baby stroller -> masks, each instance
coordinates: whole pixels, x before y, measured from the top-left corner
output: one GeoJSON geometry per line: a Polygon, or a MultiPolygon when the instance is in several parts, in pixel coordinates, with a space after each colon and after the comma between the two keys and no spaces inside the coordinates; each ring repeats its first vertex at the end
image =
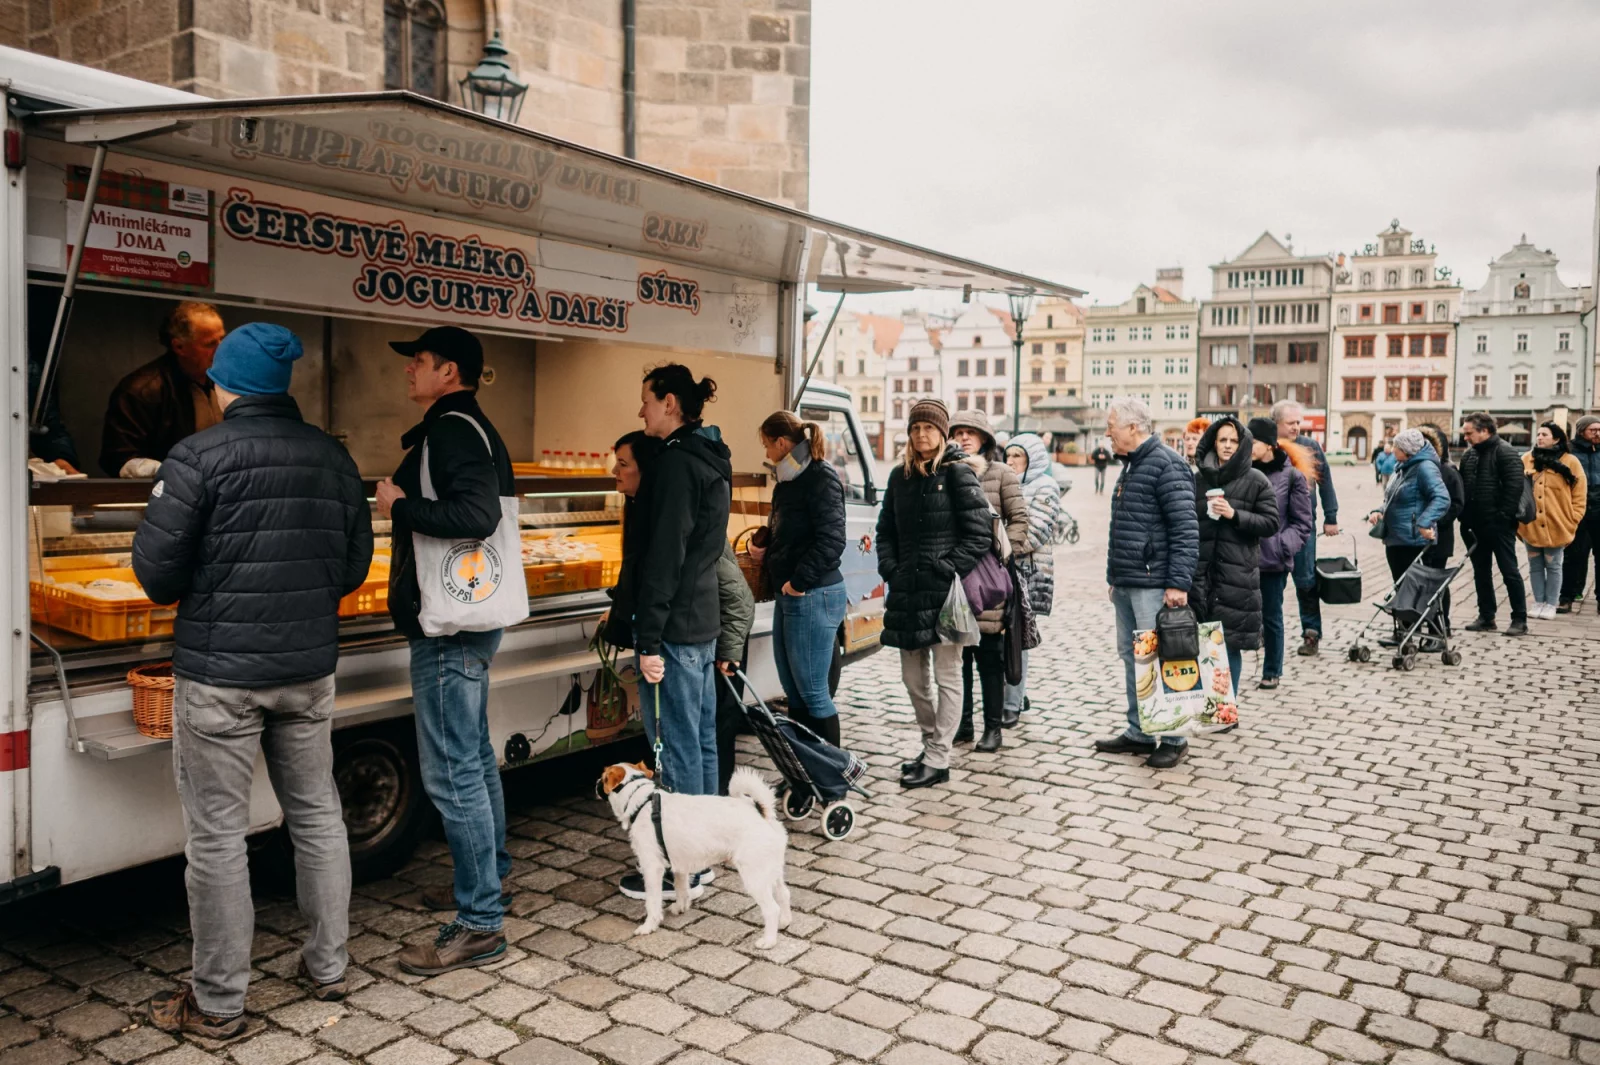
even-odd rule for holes
{"type": "MultiPolygon", "coordinates": [[[[1054,544],[1076,544],[1080,537],[1078,522],[1063,506],[1057,519],[1053,538],[1054,544]]],[[[1061,485],[1061,494],[1063,498],[1071,487],[1071,482],[1061,485]]]]}
{"type": "Polygon", "coordinates": [[[1420,554],[1394,583],[1388,596],[1376,606],[1376,612],[1358,633],[1347,655],[1352,662],[1369,662],[1373,648],[1362,641],[1378,618],[1384,616],[1391,617],[1395,635],[1391,667],[1397,670],[1410,671],[1414,669],[1419,654],[1439,653],[1443,665],[1454,666],[1461,664],[1462,654],[1450,646],[1450,629],[1441,605],[1444,594],[1471,557],[1470,547],[1457,565],[1440,568],[1426,564],[1420,554]]]}
{"type": "MultiPolygon", "coordinates": [[[[848,798],[850,791],[870,799],[870,795],[856,783],[865,773],[866,765],[851,752],[835,747],[789,717],[778,717],[757,694],[755,706],[744,704],[746,719],[783,778],[776,790],[779,815],[788,820],[804,819],[818,803],[822,804],[821,828],[829,840],[843,840],[853,832],[856,814],[848,798]]],[[[736,671],[736,675],[753,696],[756,691],[744,673],[736,671]]],[[[722,677],[732,690],[732,679],[722,677]]]]}

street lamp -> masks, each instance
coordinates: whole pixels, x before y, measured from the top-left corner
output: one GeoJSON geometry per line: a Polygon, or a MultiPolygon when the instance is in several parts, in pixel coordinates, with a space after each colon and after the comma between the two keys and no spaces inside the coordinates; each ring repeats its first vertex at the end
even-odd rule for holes
{"type": "Polygon", "coordinates": [[[463,105],[487,117],[511,123],[516,123],[528,86],[516,79],[507,60],[508,53],[497,30],[484,47],[483,56],[478,65],[459,82],[463,105]]]}
{"type": "Polygon", "coordinates": [[[1020,393],[1023,332],[1025,322],[1031,312],[1035,297],[1031,290],[1008,292],[1008,299],[1014,326],[1013,344],[1014,348],[1014,387],[1012,397],[1012,435],[1017,434],[1020,430],[1020,417],[1021,397],[1020,393]]]}

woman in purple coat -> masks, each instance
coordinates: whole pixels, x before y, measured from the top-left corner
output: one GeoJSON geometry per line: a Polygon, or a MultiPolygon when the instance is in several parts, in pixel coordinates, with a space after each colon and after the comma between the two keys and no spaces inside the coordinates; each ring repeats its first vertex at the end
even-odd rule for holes
{"type": "Polygon", "coordinates": [[[1253,440],[1254,467],[1266,475],[1276,494],[1280,520],[1278,532],[1260,542],[1264,656],[1261,689],[1277,689],[1283,670],[1285,635],[1283,605],[1284,591],[1298,551],[1314,534],[1311,485],[1316,478],[1315,461],[1292,441],[1279,441],[1275,422],[1266,418],[1254,418],[1248,428],[1253,440]]]}

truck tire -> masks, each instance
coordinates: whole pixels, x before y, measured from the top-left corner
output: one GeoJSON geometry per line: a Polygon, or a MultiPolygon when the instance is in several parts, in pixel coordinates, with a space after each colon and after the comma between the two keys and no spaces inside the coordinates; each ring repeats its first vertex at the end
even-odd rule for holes
{"type": "Polygon", "coordinates": [[[409,861],[435,813],[424,792],[412,720],[408,718],[371,727],[337,731],[333,735],[335,781],[339,790],[348,836],[353,879],[357,884],[390,877],[409,861]]]}

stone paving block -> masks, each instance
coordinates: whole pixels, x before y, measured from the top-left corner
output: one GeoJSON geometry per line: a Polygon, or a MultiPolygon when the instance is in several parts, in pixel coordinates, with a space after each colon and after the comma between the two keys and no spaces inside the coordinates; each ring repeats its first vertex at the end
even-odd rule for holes
{"type": "Polygon", "coordinates": [[[811,1013],[788,1027],[788,1031],[800,1039],[857,1059],[869,1059],[875,1057],[894,1042],[893,1037],[876,1028],[825,1013],[811,1013]]]}
{"type": "MultiPolygon", "coordinates": [[[[98,1043],[94,1048],[96,1053],[114,1065],[126,1065],[177,1045],[177,1040],[172,1036],[152,1027],[140,1027],[121,1035],[98,1043]]],[[[20,1051],[7,1051],[6,1058],[8,1065],[20,1051]]],[[[43,1046],[51,1041],[42,1041],[34,1046],[43,1046]]]]}
{"type": "Polygon", "coordinates": [[[1054,1065],[1064,1056],[1062,1051],[1045,1043],[1023,1037],[1012,1032],[996,1031],[985,1036],[971,1051],[972,1059],[985,1065],[1054,1065]]]}
{"type": "Polygon", "coordinates": [[[515,1032],[492,1021],[484,1019],[455,1029],[447,1033],[442,1040],[444,1046],[483,1059],[491,1058],[516,1046],[520,1041],[515,1032]]]}
{"type": "Polygon", "coordinates": [[[1326,1065],[1328,1057],[1317,1050],[1270,1036],[1263,1036],[1255,1041],[1246,1052],[1244,1060],[1255,1065],[1326,1065]]]}
{"type": "Polygon", "coordinates": [[[725,1056],[746,1065],[833,1065],[836,1056],[828,1051],[780,1033],[763,1032],[727,1050],[725,1056]]]}
{"type": "Polygon", "coordinates": [[[749,1037],[752,1033],[743,1026],[722,1018],[714,1017],[700,1017],[673,1032],[673,1038],[688,1046],[701,1048],[713,1052],[718,1052],[749,1037]]]}
{"type": "Polygon", "coordinates": [[[650,1031],[627,1025],[618,1025],[584,1042],[582,1048],[600,1055],[604,1059],[620,1065],[656,1065],[677,1053],[682,1048],[681,1044],[650,1031]]]}
{"type": "Polygon", "coordinates": [[[1451,1058],[1477,1065],[1516,1065],[1519,1051],[1514,1047],[1475,1037],[1459,1032],[1451,1032],[1446,1038],[1442,1048],[1451,1058]]]}
{"type": "MultiPolygon", "coordinates": [[[[131,1022],[128,1014],[99,1002],[88,1002],[58,1014],[51,1019],[51,1026],[58,1032],[72,1039],[80,1041],[91,1041],[121,1030],[131,1022]]],[[[4,1040],[0,1038],[0,1045],[4,1045],[4,1040]]]]}
{"type": "Polygon", "coordinates": [[[897,1045],[880,1059],[881,1065],[966,1065],[968,1059],[925,1044],[906,1042],[897,1045]]]}
{"type": "Polygon", "coordinates": [[[459,1055],[441,1046],[425,1041],[413,1036],[387,1046],[366,1056],[365,1061],[370,1065],[450,1065],[458,1059],[459,1055]]]}
{"type": "Polygon", "coordinates": [[[897,1028],[916,1011],[900,1002],[883,998],[866,991],[858,991],[832,1009],[835,1014],[873,1027],[891,1030],[897,1028]]]}
{"type": "Polygon", "coordinates": [[[336,1023],[318,1029],[314,1034],[317,1039],[347,1054],[362,1056],[388,1043],[398,1040],[407,1033],[398,1024],[358,1014],[351,1014],[339,1018],[336,1023]]]}
{"type": "Polygon", "coordinates": [[[1180,1017],[1163,1036],[1170,1041],[1203,1052],[1222,1057],[1229,1056],[1249,1038],[1249,1033],[1210,1020],[1194,1017],[1180,1017]]]}
{"type": "Polygon", "coordinates": [[[1074,988],[1066,991],[1052,1003],[1052,1008],[1059,1012],[1098,1022],[1140,1034],[1156,1036],[1174,1015],[1168,1010],[1131,1001],[1115,998],[1084,988],[1074,988]]]}
{"type": "Polygon", "coordinates": [[[964,1051],[984,1033],[984,1026],[967,1018],[934,1012],[930,1010],[918,1014],[901,1025],[897,1032],[903,1037],[932,1044],[954,1052],[964,1051]]]}
{"type": "Polygon", "coordinates": [[[539,1036],[565,1043],[578,1044],[608,1028],[612,1022],[604,1014],[570,1005],[564,1002],[555,1001],[546,1004],[518,1019],[518,1024],[539,1036]]]}
{"type": "Polygon", "coordinates": [[[318,1049],[315,1045],[304,1039],[282,1032],[268,1032],[228,1049],[228,1055],[239,1065],[290,1065],[311,1057],[318,1049]]]}
{"type": "Polygon", "coordinates": [[[479,1015],[476,1010],[462,1003],[450,1001],[436,1001],[427,1008],[404,1018],[404,1025],[430,1037],[436,1037],[477,1019],[479,1015]]]}
{"type": "Polygon", "coordinates": [[[1012,999],[1000,998],[989,1006],[977,1019],[982,1023],[990,1027],[1034,1037],[1041,1036],[1055,1027],[1058,1022],[1058,1015],[1049,1009],[1012,999]]]}
{"type": "MultiPolygon", "coordinates": [[[[598,1065],[597,1059],[572,1048],[544,1038],[534,1038],[523,1043],[499,1058],[500,1065],[598,1065]]],[[[397,1063],[377,1063],[377,1065],[397,1065],[397,1063]]]]}

